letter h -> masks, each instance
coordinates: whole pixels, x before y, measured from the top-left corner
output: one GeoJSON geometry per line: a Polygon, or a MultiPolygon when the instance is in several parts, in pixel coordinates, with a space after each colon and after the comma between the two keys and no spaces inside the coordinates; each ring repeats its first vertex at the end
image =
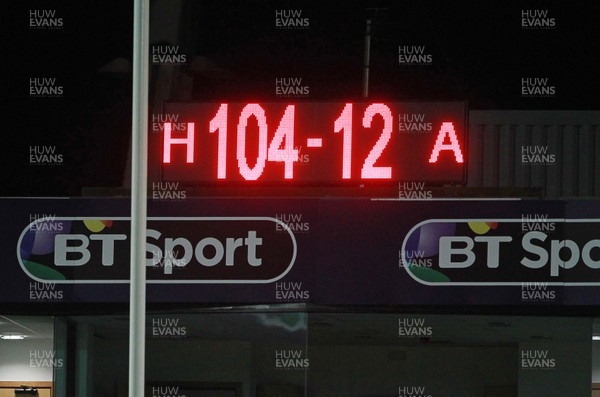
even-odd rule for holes
{"type": "Polygon", "coordinates": [[[171,163],[171,145],[178,144],[182,144],[186,145],[186,163],[193,163],[194,159],[194,123],[187,123],[187,138],[171,138],[171,123],[167,122],[164,126],[164,142],[163,163],[171,163]]]}

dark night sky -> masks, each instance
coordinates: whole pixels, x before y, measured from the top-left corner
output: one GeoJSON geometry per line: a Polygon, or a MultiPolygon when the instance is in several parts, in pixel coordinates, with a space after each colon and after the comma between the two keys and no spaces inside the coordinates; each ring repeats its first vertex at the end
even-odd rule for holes
{"type": "MultiPolygon", "coordinates": [[[[184,1],[184,13],[180,21],[163,19],[161,23],[176,27],[180,33],[182,50],[191,59],[197,56],[207,57],[227,73],[227,77],[216,79],[196,75],[192,100],[275,100],[274,79],[280,77],[301,77],[310,88],[310,100],[344,100],[361,96],[365,22],[369,16],[373,21],[370,97],[391,100],[467,100],[471,109],[574,109],[597,110],[600,106],[600,79],[594,76],[600,60],[599,24],[600,3],[596,1],[491,2],[471,1],[423,1],[409,2],[387,1],[212,1],[184,1]],[[551,98],[522,98],[520,90],[523,77],[545,77],[557,90],[551,98]],[[421,45],[434,58],[430,66],[407,66],[398,64],[398,45],[421,45]],[[522,9],[546,10],[557,26],[553,29],[522,29],[521,14],[522,9]],[[303,18],[309,18],[309,28],[296,30],[276,29],[275,10],[301,10],[303,18]]],[[[121,186],[130,135],[130,77],[98,73],[99,68],[119,57],[131,59],[132,2],[119,0],[97,1],[26,1],[13,5],[3,16],[13,32],[4,53],[10,53],[3,101],[10,128],[18,138],[5,155],[6,160],[1,196],[77,196],[85,186],[121,186]],[[30,30],[28,13],[32,10],[55,10],[65,23],[61,30],[30,30]],[[30,78],[51,76],[65,91],[59,98],[31,98],[29,90],[30,78]],[[60,165],[30,165],[30,146],[54,146],[64,159],[60,165]]]]}

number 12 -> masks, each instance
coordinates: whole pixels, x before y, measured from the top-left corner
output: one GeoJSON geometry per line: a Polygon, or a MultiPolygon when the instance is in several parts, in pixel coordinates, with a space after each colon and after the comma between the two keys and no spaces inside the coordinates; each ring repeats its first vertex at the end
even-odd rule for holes
{"type": "MultiPolygon", "coordinates": [[[[367,156],[361,169],[361,179],[391,179],[392,175],[392,169],[388,166],[374,166],[388,144],[391,137],[393,121],[392,113],[390,109],[387,105],[379,103],[373,103],[366,108],[362,120],[362,126],[370,129],[374,116],[379,115],[383,118],[384,124],[382,132],[377,141],[367,156]]],[[[342,179],[351,179],[352,149],[352,121],[353,105],[347,102],[339,117],[334,121],[334,132],[338,133],[343,130],[342,169],[342,179]]]]}

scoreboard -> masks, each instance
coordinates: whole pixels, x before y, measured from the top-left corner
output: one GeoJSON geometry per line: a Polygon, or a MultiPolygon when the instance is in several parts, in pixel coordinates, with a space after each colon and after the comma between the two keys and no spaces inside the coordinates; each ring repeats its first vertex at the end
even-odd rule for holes
{"type": "Polygon", "coordinates": [[[464,102],[351,102],[187,103],[180,102],[164,104],[164,113],[155,118],[152,129],[161,134],[160,145],[155,145],[154,157],[160,159],[162,180],[190,183],[277,184],[355,184],[408,181],[417,181],[431,183],[460,183],[464,181],[467,154],[466,107],[464,102]]]}

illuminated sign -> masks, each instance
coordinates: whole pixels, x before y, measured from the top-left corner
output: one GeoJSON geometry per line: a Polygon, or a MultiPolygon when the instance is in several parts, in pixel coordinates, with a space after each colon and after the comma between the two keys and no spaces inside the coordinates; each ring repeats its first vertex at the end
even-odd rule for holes
{"type": "Polygon", "coordinates": [[[414,102],[396,103],[325,103],[304,102],[292,103],[225,103],[167,103],[155,129],[162,134],[160,153],[163,180],[190,182],[238,182],[333,183],[394,181],[463,182],[466,166],[466,141],[465,104],[460,102],[418,103],[414,102]]]}
{"type": "MultiPolygon", "coordinates": [[[[255,284],[275,282],[286,275],[295,263],[297,248],[295,236],[286,224],[273,217],[203,217],[159,218],[149,217],[146,244],[146,268],[148,283],[206,283],[255,284]]],[[[18,242],[17,257],[23,271],[31,278],[39,282],[50,282],[63,284],[86,283],[129,283],[129,271],[130,243],[128,239],[130,220],[122,217],[104,218],[56,217],[52,219],[37,219],[22,232],[18,242]]]]}
{"type": "Polygon", "coordinates": [[[600,247],[600,241],[597,237],[598,219],[576,219],[550,218],[544,217],[525,217],[521,219],[444,219],[423,221],[411,229],[404,239],[401,254],[402,266],[414,280],[427,285],[515,285],[520,286],[530,283],[553,285],[599,285],[600,258],[598,254],[600,247]]]}

